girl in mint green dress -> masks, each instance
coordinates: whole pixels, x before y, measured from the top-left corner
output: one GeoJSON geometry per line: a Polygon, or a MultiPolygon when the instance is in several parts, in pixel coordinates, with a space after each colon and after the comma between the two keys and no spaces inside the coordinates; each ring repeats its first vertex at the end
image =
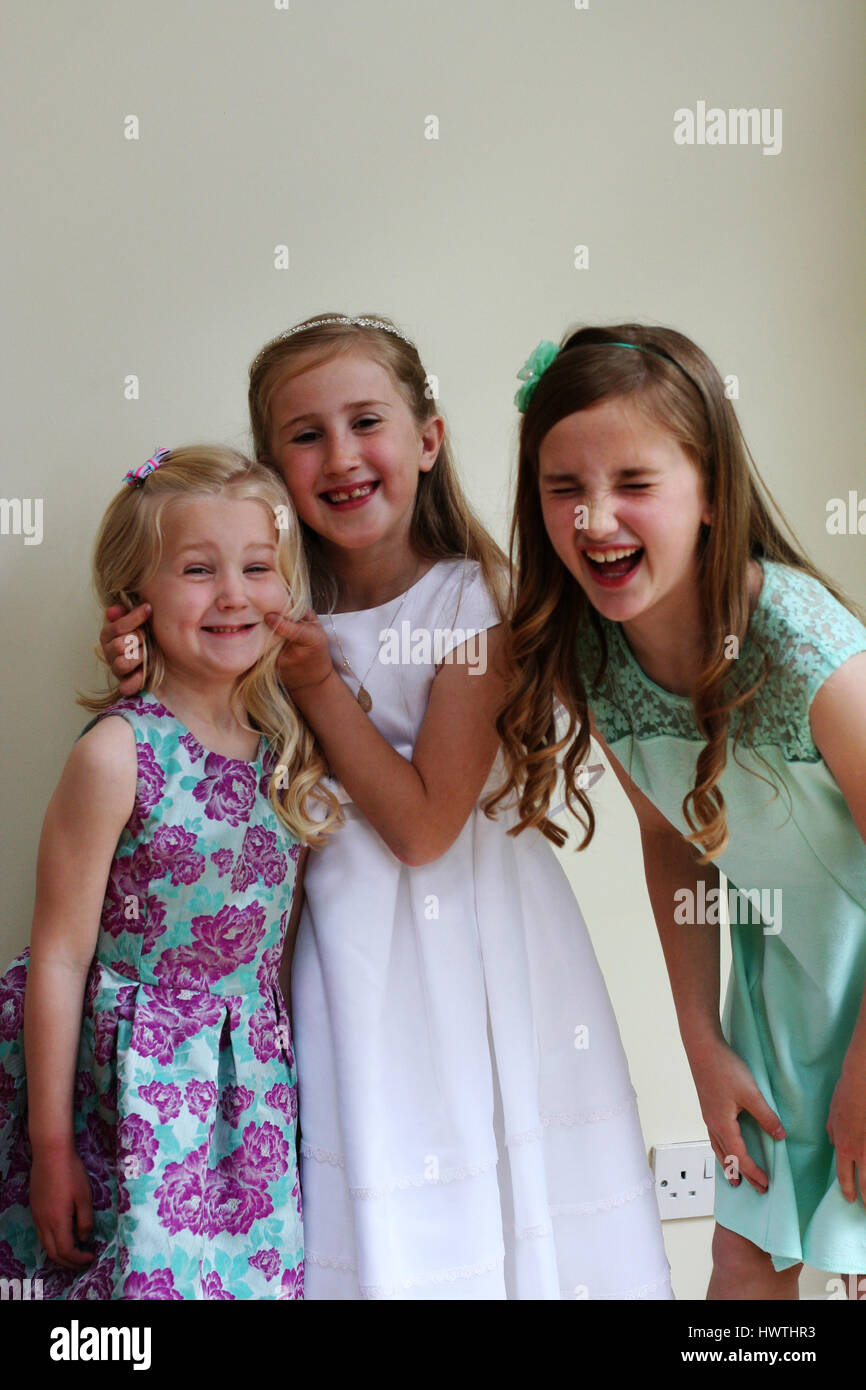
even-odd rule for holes
{"type": "Polygon", "coordinates": [[[866,652],[866,629],[852,606],[783,534],[748,455],[719,374],[697,346],[675,331],[630,324],[575,332],[556,345],[542,342],[525,365],[516,402],[524,413],[513,534],[517,597],[510,644],[516,675],[498,728],[523,821],[561,842],[562,833],[548,816],[558,772],[590,839],[595,821],[585,787],[591,732],[602,742],[639,817],[647,876],[685,1046],[718,1165],[712,1298],[795,1298],[802,1261],[835,1275],[866,1272],[866,652]],[[719,1009],[719,921],[730,923],[733,963],[722,1024],[719,1009]]]}

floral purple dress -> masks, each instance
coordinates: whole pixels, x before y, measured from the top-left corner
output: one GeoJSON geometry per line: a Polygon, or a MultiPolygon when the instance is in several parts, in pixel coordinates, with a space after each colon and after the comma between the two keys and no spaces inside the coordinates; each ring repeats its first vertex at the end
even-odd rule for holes
{"type": "Polygon", "coordinates": [[[56,1299],[298,1299],[303,1297],[303,1233],[296,1149],[296,1078],[288,1018],[277,976],[291,906],[300,846],[281,823],[267,799],[268,780],[276,760],[263,739],[252,763],[210,753],[150,694],[117,702],[101,716],[120,715],[132,725],[137,744],[138,780],[134,810],[115,851],[103,906],[97,946],[87,982],[75,1087],[75,1141],[90,1178],[94,1207],[93,1262],[82,1274],[50,1262],[40,1248],[28,1206],[30,1152],[27,1134],[22,1021],[27,952],[0,979],[0,1277],[43,1282],[30,1295],[56,1299]]]}

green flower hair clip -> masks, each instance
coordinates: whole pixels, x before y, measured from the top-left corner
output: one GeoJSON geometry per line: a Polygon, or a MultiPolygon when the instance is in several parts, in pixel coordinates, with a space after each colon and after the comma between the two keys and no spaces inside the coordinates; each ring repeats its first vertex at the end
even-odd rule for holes
{"type": "Polygon", "coordinates": [[[514,402],[520,412],[525,413],[534,392],[542,375],[560,353],[560,347],[549,340],[542,340],[530,355],[526,362],[517,375],[523,383],[514,397],[514,402]]]}

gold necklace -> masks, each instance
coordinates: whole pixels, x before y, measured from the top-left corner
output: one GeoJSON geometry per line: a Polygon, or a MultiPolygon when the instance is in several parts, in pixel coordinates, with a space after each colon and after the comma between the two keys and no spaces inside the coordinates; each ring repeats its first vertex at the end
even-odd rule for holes
{"type": "MultiPolygon", "coordinates": [[[[329,609],[327,616],[333,634],[341,653],[343,669],[360,684],[355,699],[365,713],[369,713],[372,707],[372,697],[366,688],[365,683],[381,650],[381,644],[378,648],[363,678],[359,679],[349,663],[333,621],[333,609],[329,609]]],[[[417,581],[418,573],[416,569],[415,577],[409,587],[400,598],[400,602],[385,630],[392,628],[404,604],[410,590],[417,581]]]]}

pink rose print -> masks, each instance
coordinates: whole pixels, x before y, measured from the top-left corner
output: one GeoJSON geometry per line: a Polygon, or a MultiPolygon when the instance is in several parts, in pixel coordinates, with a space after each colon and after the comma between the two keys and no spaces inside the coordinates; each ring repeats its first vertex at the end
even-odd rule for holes
{"type": "Polygon", "coordinates": [[[284,881],[288,867],[286,857],[278,848],[276,833],[261,826],[248,828],[232,875],[231,886],[235,891],[242,892],[253,884],[260,877],[268,888],[284,881]]]}
{"type": "Polygon", "coordinates": [[[190,885],[200,878],[206,867],[206,860],[204,855],[196,851],[197,836],[180,826],[164,825],[156,829],[150,842],[150,854],[152,865],[152,877],[156,879],[170,876],[170,882],[175,886],[182,884],[190,885]]]}
{"type": "Polygon", "coordinates": [[[131,1050],[142,1056],[153,1056],[164,1066],[174,1060],[174,1049],[206,1027],[215,1025],[223,1016],[224,1002],[209,994],[199,992],[190,997],[184,997],[180,992],[170,993],[145,985],[140,989],[138,1006],[134,1018],[131,1042],[131,1050]]]}
{"type": "Polygon", "coordinates": [[[139,1176],[143,1173],[152,1171],[159,1146],[154,1130],[148,1121],[139,1114],[132,1113],[122,1117],[117,1128],[118,1154],[119,1164],[124,1177],[131,1179],[139,1176]]]}
{"type": "Polygon", "coordinates": [[[158,938],[166,932],[166,912],[164,904],[157,897],[150,895],[145,900],[145,925],[142,940],[142,954],[145,955],[151,952],[158,938]]]}
{"type": "Polygon", "coordinates": [[[169,1301],[182,1301],[183,1294],[175,1288],[173,1275],[170,1268],[164,1268],[147,1274],[136,1272],[130,1273],[124,1281],[123,1296],[124,1300],[169,1301]]]}
{"type": "Polygon", "coordinates": [[[69,1301],[99,1300],[104,1301],[112,1300],[113,1286],[111,1261],[100,1258],[100,1253],[106,1249],[104,1244],[96,1249],[96,1257],[88,1269],[77,1278],[69,1294],[69,1301]]]}
{"type": "Polygon", "coordinates": [[[304,1296],[304,1267],[303,1263],[295,1269],[285,1271],[282,1278],[280,1298],[286,1300],[302,1300],[304,1296]]]}
{"type": "MultiPolygon", "coordinates": [[[[267,997],[277,981],[283,950],[283,939],[284,935],[283,922],[281,918],[281,938],[279,942],[262,953],[261,962],[256,977],[259,984],[261,993],[267,997]]],[[[284,919],[287,914],[283,914],[284,919]]]]}
{"type": "Polygon", "coordinates": [[[269,1282],[279,1274],[282,1262],[279,1252],[274,1248],[260,1250],[248,1258],[249,1265],[260,1270],[269,1282]]]}
{"type": "Polygon", "coordinates": [[[211,1081],[204,1081],[192,1080],[187,1083],[185,1090],[185,1099],[190,1112],[203,1123],[211,1117],[211,1113],[215,1108],[218,1094],[216,1084],[211,1081]]]}
{"type": "Polygon", "coordinates": [[[146,1085],[138,1087],[138,1093],[144,1101],[155,1107],[160,1124],[166,1124],[180,1113],[182,1106],[182,1095],[178,1086],[173,1083],[166,1083],[154,1081],[146,1085]]]}
{"type": "Polygon", "coordinates": [[[207,1141],[196,1150],[186,1155],[181,1162],[166,1165],[163,1181],[157,1187],[154,1195],[158,1200],[158,1214],[160,1222],[171,1234],[187,1229],[197,1235],[206,1234],[204,1226],[204,1201],[206,1184],[208,1180],[207,1160],[208,1146],[207,1141]]]}
{"type": "Polygon", "coordinates": [[[254,803],[257,781],[255,773],[249,764],[209,752],[204,765],[205,775],[193,790],[193,797],[203,804],[205,817],[215,820],[224,820],[234,827],[247,821],[254,803]]]}
{"type": "Polygon", "coordinates": [[[0,1278],[16,1278],[21,1279],[26,1277],[26,1266],[16,1258],[9,1242],[5,1239],[0,1242],[0,1278]]]}
{"type": "Polygon", "coordinates": [[[214,916],[201,915],[192,919],[191,931],[196,943],[166,950],[153,971],[162,983],[176,989],[182,988],[203,990],[222,976],[233,973],[239,965],[249,963],[254,959],[257,946],[265,933],[264,910],[256,901],[240,909],[231,904],[224,905],[214,916]]]}
{"type": "Polygon", "coordinates": [[[137,741],[138,781],[135,805],[127,826],[131,835],[139,835],[143,831],[146,818],[158,803],[162,796],[165,785],[165,777],[149,744],[137,741]]]}
{"type": "Polygon", "coordinates": [[[262,760],[262,775],[259,781],[259,790],[262,796],[270,801],[270,788],[271,780],[278,764],[278,756],[271,747],[267,745],[262,760]]]}
{"type": "Polygon", "coordinates": [[[191,762],[194,763],[200,760],[204,755],[204,750],[202,746],[189,731],[179,738],[179,743],[187,750],[191,762]]]}
{"type": "Polygon", "coordinates": [[[236,1127],[244,1110],[248,1109],[254,1098],[254,1093],[246,1087],[231,1085],[226,1086],[220,1099],[220,1110],[223,1117],[230,1126],[236,1127]]]}
{"type": "Polygon", "coordinates": [[[27,970],[25,964],[14,964],[0,981],[0,1039],[11,1041],[16,1038],[21,1030],[23,1022],[23,1009],[27,970]]]}
{"type": "Polygon", "coordinates": [[[242,1149],[220,1159],[216,1169],[208,1171],[206,1201],[207,1206],[206,1231],[211,1237],[224,1231],[230,1234],[247,1234],[255,1221],[273,1213],[273,1203],[266,1190],[246,1180],[242,1149]]]}
{"type": "Polygon", "coordinates": [[[213,1271],[202,1278],[202,1291],[204,1300],[235,1301],[235,1295],[225,1289],[217,1272],[213,1271]]]}
{"type": "MultiPolygon", "coordinates": [[[[6,1121],[12,1113],[11,1103],[15,1094],[15,1085],[14,1078],[3,1068],[0,1072],[0,1122],[6,1121]]],[[[2,1274],[2,1268],[0,1268],[0,1274],[2,1274]]]]}
{"type": "Polygon", "coordinates": [[[256,1011],[250,1016],[248,1033],[250,1045],[257,1059],[263,1063],[279,1056],[280,1052],[277,1023],[272,1009],[264,1008],[256,1011]]]}
{"type": "Polygon", "coordinates": [[[211,853],[210,858],[217,866],[219,876],[222,877],[231,868],[234,857],[233,851],[227,848],[224,848],[211,853]]]}
{"type": "Polygon", "coordinates": [[[149,852],[146,845],[138,845],[132,854],[114,858],[111,866],[101,916],[101,927],[111,936],[118,937],[125,933],[139,933],[144,929],[145,903],[151,869],[149,852]]]}
{"type": "Polygon", "coordinates": [[[76,1148],[89,1176],[94,1211],[110,1210],[112,1203],[112,1173],[115,1154],[115,1131],[95,1113],[88,1115],[85,1129],[76,1135],[76,1148]]]}
{"type": "MultiPolygon", "coordinates": [[[[260,1125],[250,1124],[244,1129],[242,1136],[243,1168],[248,1182],[261,1184],[273,1181],[280,1177],[287,1171],[290,1154],[290,1148],[280,1129],[269,1120],[260,1125]]],[[[240,1152],[236,1149],[233,1158],[240,1152]]]]}
{"type": "Polygon", "coordinates": [[[274,1085],[270,1090],[265,1093],[265,1102],[269,1107],[274,1109],[284,1116],[287,1121],[293,1121],[297,1116],[297,1086],[290,1086],[283,1081],[274,1085]]]}

